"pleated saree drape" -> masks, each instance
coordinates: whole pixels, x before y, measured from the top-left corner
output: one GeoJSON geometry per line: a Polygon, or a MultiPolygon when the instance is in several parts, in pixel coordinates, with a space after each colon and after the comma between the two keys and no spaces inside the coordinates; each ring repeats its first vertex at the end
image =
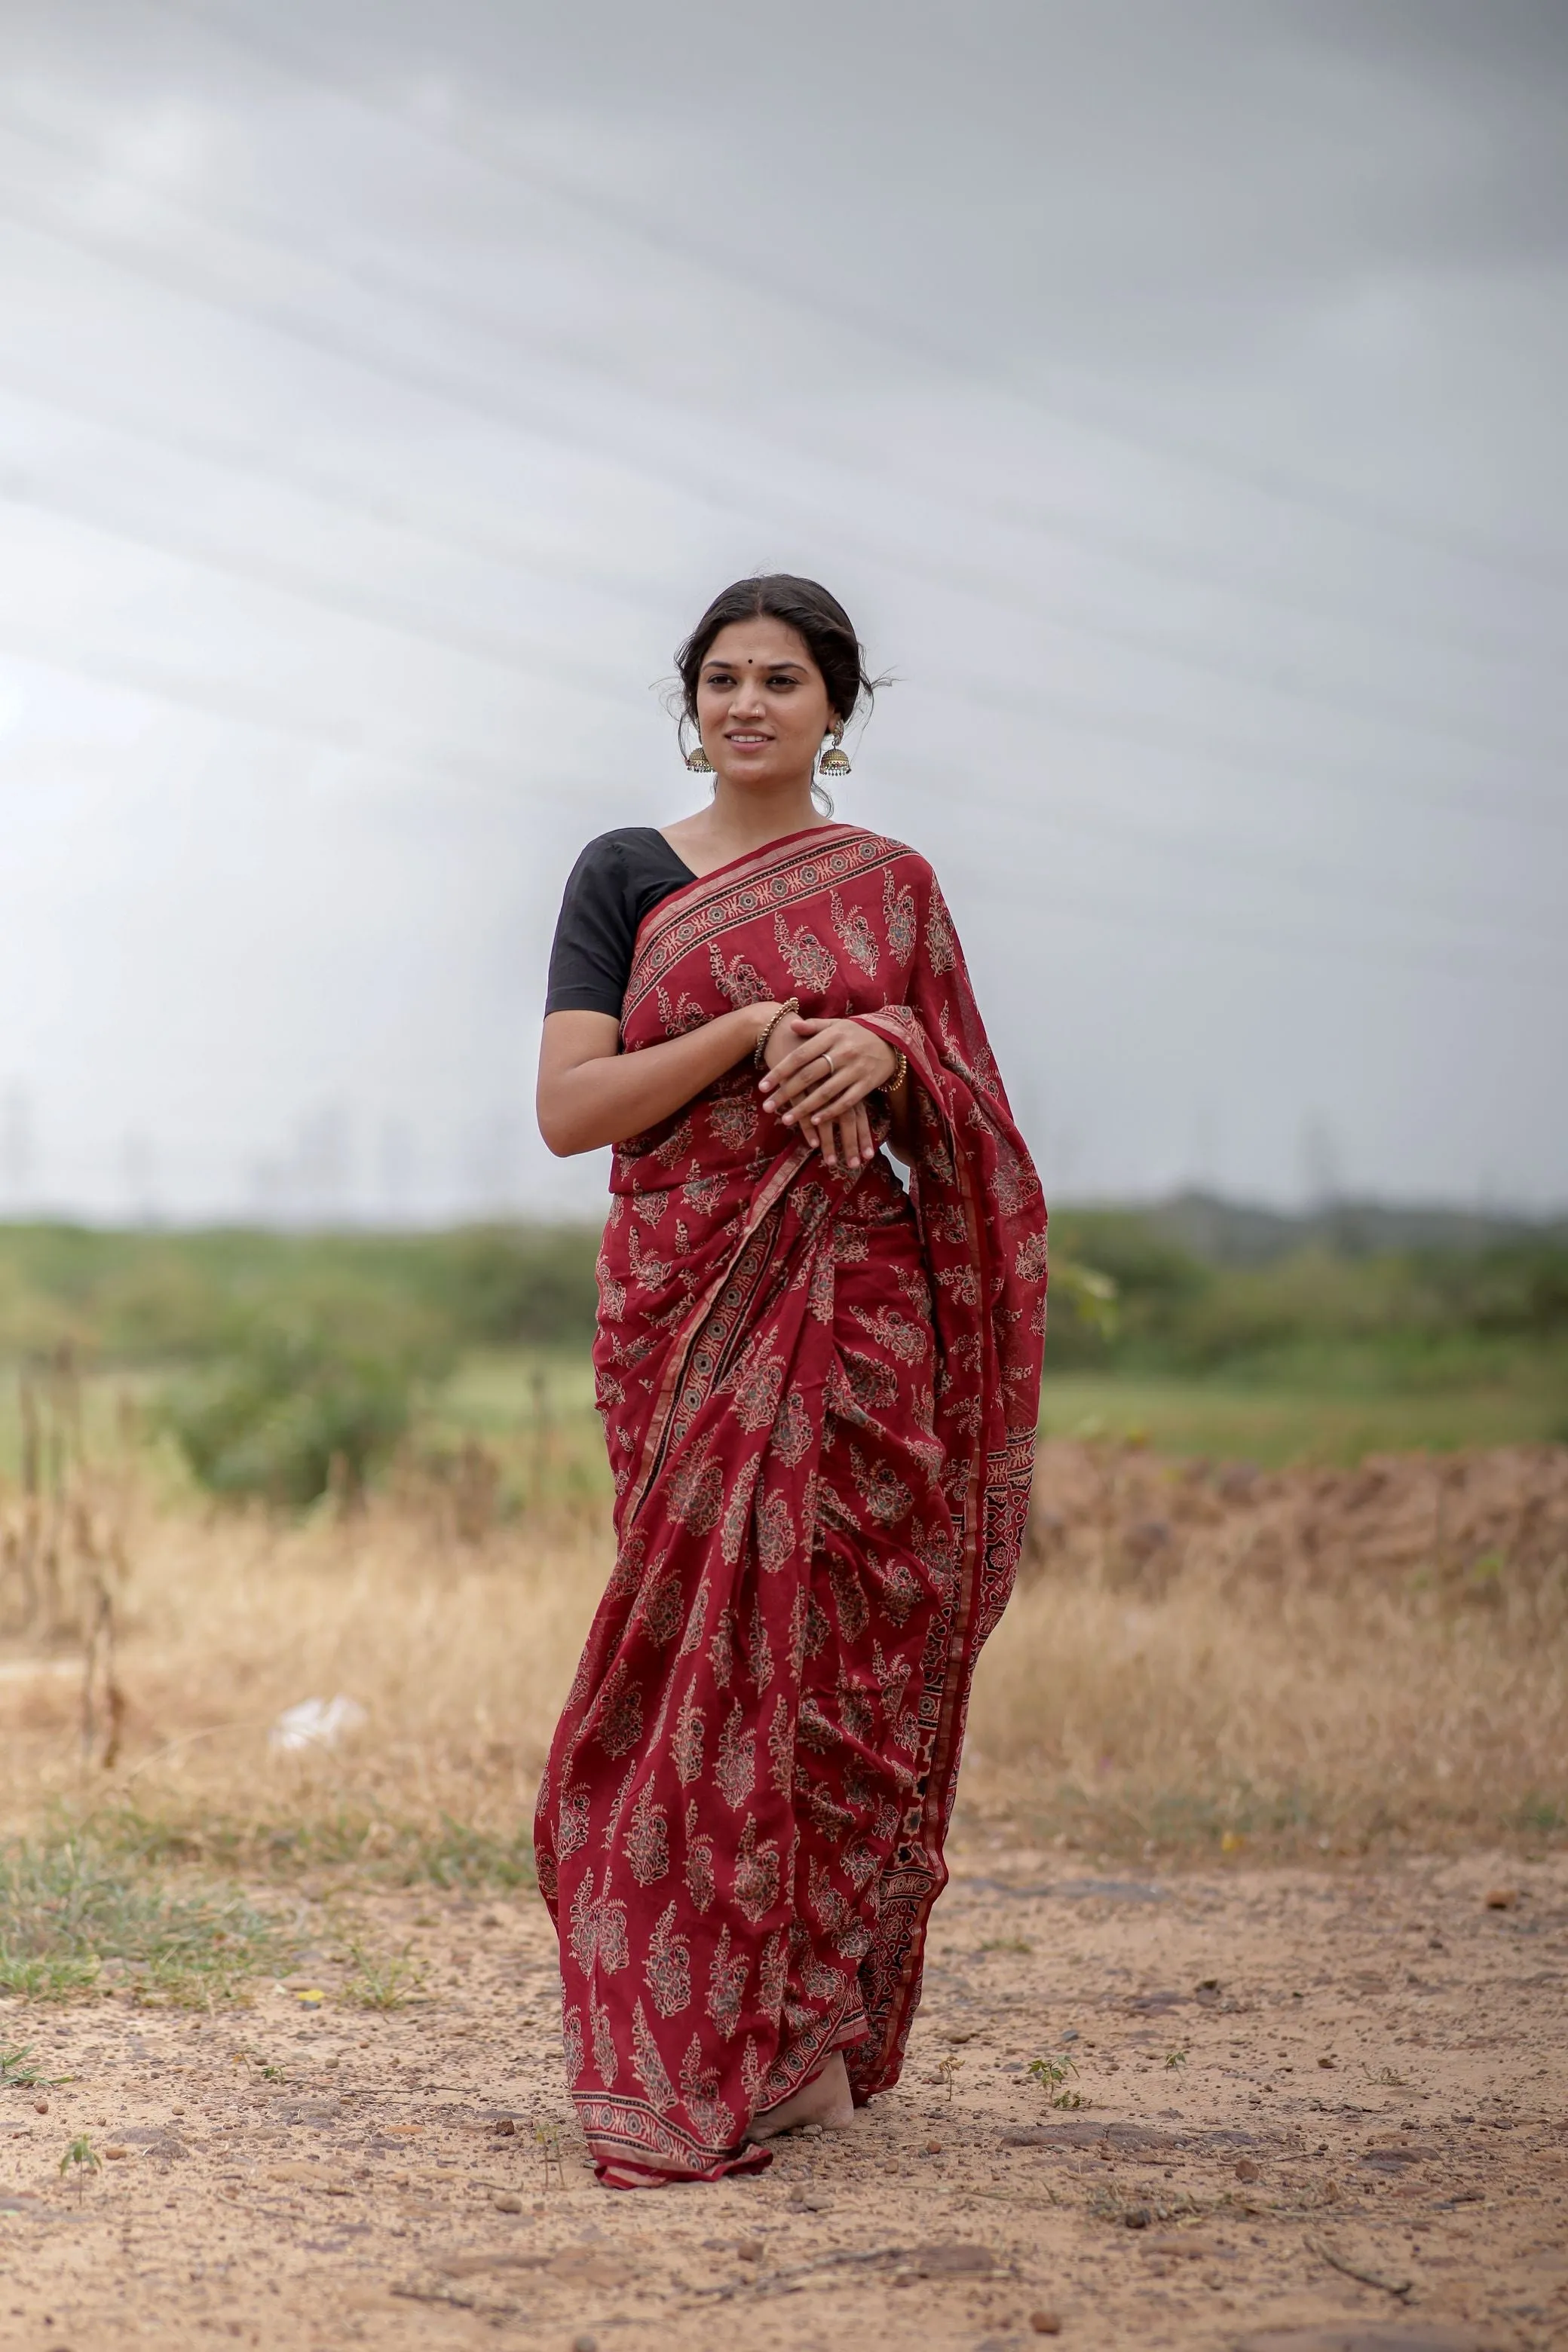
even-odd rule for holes
{"type": "Polygon", "coordinates": [[[840,2046],[858,2100],[895,2083],[919,1995],[925,1921],[946,1876],[942,1856],[974,1661],[1009,1597],[1027,1507],[1044,1330],[1047,1219],[1036,1172],[1011,1118],[941,893],[926,862],[897,843],[847,825],[793,835],[679,889],[641,924],[622,1023],[625,1050],[637,1051],[745,1003],[797,995],[805,1013],[854,1015],[908,1054],[920,1130],[908,1192],[886,1159],[838,1175],[762,1106],[749,1057],[661,1127],[616,1149],[603,1254],[595,1369],[616,1491],[617,1558],[555,1735],[536,1811],[540,1883],[560,1929],[566,2061],[573,2096],[602,2179],[621,2187],[718,2176],[768,2161],[745,2137],[752,2116],[792,2094],[840,2046]]]}

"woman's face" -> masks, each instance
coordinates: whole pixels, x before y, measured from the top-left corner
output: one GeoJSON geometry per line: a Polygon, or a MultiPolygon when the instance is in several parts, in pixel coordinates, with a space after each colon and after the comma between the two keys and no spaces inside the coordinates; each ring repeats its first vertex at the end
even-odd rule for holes
{"type": "Polygon", "coordinates": [[[698,683],[696,716],[702,745],[723,782],[741,789],[764,789],[809,782],[822,739],[838,723],[829,706],[825,682],[804,640],[792,627],[772,616],[760,616],[727,625],[715,638],[702,664],[698,683]]]}

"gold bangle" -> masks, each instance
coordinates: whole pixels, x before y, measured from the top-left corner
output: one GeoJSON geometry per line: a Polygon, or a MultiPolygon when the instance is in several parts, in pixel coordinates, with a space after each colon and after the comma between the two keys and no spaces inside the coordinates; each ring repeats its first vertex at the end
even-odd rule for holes
{"type": "Polygon", "coordinates": [[[897,1061],[895,1072],[884,1089],[889,1095],[895,1093],[905,1084],[908,1075],[908,1056],[903,1051],[897,1051],[897,1061]]]}
{"type": "Polygon", "coordinates": [[[780,1006],[759,1036],[753,1050],[754,1066],[759,1069],[765,1068],[766,1048],[773,1034],[781,1022],[800,1013],[799,998],[792,996],[780,1006]]]}

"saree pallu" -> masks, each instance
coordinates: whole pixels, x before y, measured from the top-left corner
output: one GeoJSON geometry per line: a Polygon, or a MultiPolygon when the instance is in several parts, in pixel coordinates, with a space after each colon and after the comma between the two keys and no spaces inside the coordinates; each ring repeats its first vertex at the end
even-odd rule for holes
{"type": "Polygon", "coordinates": [[[907,847],[859,829],[835,825],[787,836],[681,888],[642,922],[624,1008],[623,1047],[636,1052],[745,1003],[796,995],[805,1014],[853,1015],[908,1055],[918,1131],[909,1192],[879,1151],[864,1170],[837,1173],[762,1105],[750,1056],[658,1128],[616,1149],[602,1259],[595,1376],[616,1493],[617,1556],[553,1740],[536,1809],[538,1878],[560,1934],[565,2054],[573,2097],[601,2179],[613,2187],[717,2177],[770,2160],[745,2139],[752,2117],[791,2095],[841,2047],[858,2103],[895,2083],[919,1996],[925,1922],[946,1877],[942,1856],[974,1661],[1012,1590],[1029,1496],[1045,1320],[1046,1213],[1036,1172],[1012,1119],[935,877],[907,847]]]}

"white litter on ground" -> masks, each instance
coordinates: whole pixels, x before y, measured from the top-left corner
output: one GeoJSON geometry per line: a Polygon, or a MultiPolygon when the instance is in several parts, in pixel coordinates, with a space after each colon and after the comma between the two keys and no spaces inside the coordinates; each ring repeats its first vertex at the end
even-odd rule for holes
{"type": "Polygon", "coordinates": [[[268,1734],[268,1747],[273,1753],[292,1753],[313,1748],[332,1748],[345,1736],[366,1722],[366,1711],[356,1700],[340,1693],[328,1701],[311,1696],[283,1711],[272,1725],[268,1734]]]}

